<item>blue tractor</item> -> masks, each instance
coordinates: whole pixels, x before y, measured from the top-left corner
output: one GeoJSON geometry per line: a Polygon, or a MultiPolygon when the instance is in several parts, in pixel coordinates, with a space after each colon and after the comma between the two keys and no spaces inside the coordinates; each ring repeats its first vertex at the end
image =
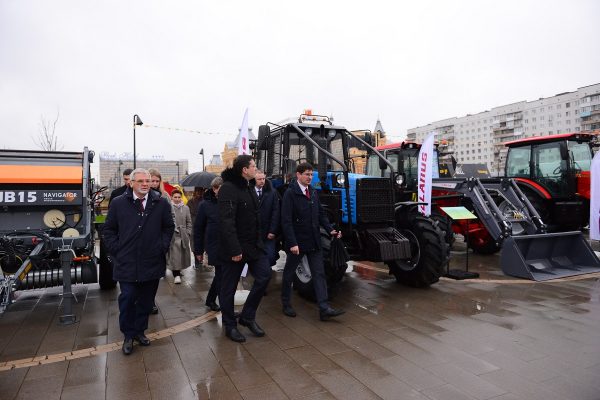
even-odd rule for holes
{"type": "MultiPolygon", "coordinates": [[[[396,202],[394,188],[401,176],[397,175],[392,164],[372,146],[369,133],[363,137],[357,136],[343,127],[334,125],[328,117],[302,114],[296,122],[281,125],[270,123],[260,126],[254,153],[258,167],[264,171],[281,194],[295,177],[295,170],[298,163],[306,161],[315,167],[312,184],[319,192],[319,197],[332,223],[342,231],[344,243],[352,261],[372,261],[385,263],[398,282],[413,287],[427,287],[437,282],[445,267],[449,253],[444,234],[435,221],[418,213],[417,208],[418,203],[408,201],[396,202]],[[350,147],[362,148],[378,155],[380,163],[386,166],[390,172],[389,177],[376,177],[352,173],[353,158],[349,153],[350,147]]],[[[330,239],[327,232],[321,231],[328,285],[333,286],[342,279],[347,269],[346,265],[334,266],[329,258],[330,239]]],[[[296,272],[294,285],[301,294],[310,294],[312,290],[312,281],[308,265],[302,261],[296,272]]]]}

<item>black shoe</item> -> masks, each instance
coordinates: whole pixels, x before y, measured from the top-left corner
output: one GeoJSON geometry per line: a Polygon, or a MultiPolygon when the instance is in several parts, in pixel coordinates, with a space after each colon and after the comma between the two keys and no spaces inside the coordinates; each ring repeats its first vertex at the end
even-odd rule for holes
{"type": "Polygon", "coordinates": [[[226,330],[226,336],[235,342],[242,343],[246,341],[246,339],[244,335],[240,333],[238,329],[236,328],[230,328],[232,329],[226,330]]]}
{"type": "Polygon", "coordinates": [[[345,311],[340,309],[336,309],[329,307],[328,309],[320,311],[320,320],[322,321],[326,321],[333,317],[336,317],[345,313],[345,311]]]}
{"type": "Polygon", "coordinates": [[[211,311],[219,311],[221,310],[219,305],[214,301],[210,302],[208,300],[205,304],[206,307],[210,308],[211,311]]]}
{"type": "Polygon", "coordinates": [[[157,306],[155,304],[152,309],[151,314],[155,315],[158,314],[158,310],[159,311],[157,306]]]}
{"type": "Polygon", "coordinates": [[[294,309],[290,306],[283,306],[283,314],[289,317],[296,317],[297,315],[294,309]]]}
{"type": "Polygon", "coordinates": [[[252,321],[243,319],[244,318],[240,318],[239,320],[239,324],[248,328],[254,335],[258,337],[262,337],[265,335],[265,331],[253,320],[252,321]]]}
{"type": "Polygon", "coordinates": [[[149,339],[143,334],[139,334],[134,337],[133,340],[137,342],[142,346],[149,346],[150,344],[150,339],[149,339]]]}
{"type": "Polygon", "coordinates": [[[122,351],[124,355],[130,355],[133,351],[133,339],[131,338],[129,339],[125,339],[122,346],[122,351]]]}

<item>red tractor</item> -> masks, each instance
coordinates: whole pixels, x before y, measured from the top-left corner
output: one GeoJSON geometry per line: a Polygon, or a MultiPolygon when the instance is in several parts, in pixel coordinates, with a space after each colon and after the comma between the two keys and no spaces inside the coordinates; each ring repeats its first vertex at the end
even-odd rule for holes
{"type": "Polygon", "coordinates": [[[582,133],[568,133],[548,136],[527,138],[506,143],[508,150],[505,168],[505,176],[514,179],[548,226],[548,231],[564,231],[579,230],[588,224],[589,217],[590,185],[590,168],[593,155],[594,135],[582,133]]]}
{"type": "MultiPolygon", "coordinates": [[[[516,170],[523,178],[499,177],[465,177],[441,178],[435,175],[432,184],[432,218],[438,221],[438,227],[446,233],[446,240],[451,245],[454,239],[454,232],[469,237],[469,246],[477,253],[490,254],[501,250],[501,267],[505,274],[529,279],[544,280],[599,271],[600,263],[580,231],[548,233],[545,221],[536,210],[538,206],[537,200],[530,201],[524,190],[529,190],[526,184],[542,193],[550,193],[550,189],[544,189],[543,185],[531,179],[535,175],[529,172],[537,167],[547,176],[547,171],[555,175],[564,171],[563,182],[553,179],[557,188],[570,183],[573,194],[577,193],[577,181],[580,188],[584,187],[582,176],[585,170],[590,170],[591,150],[587,135],[574,135],[568,139],[559,138],[560,142],[542,142],[546,145],[529,144],[510,149],[507,164],[508,171],[520,165],[516,170]],[[463,206],[478,216],[476,221],[451,221],[440,208],[447,206],[463,206]],[[555,147],[560,155],[560,161],[553,168],[551,155],[538,150],[555,147]],[[572,173],[577,180],[568,181],[567,173],[572,173]],[[519,154],[517,149],[522,147],[523,151],[519,154]]],[[[418,168],[419,143],[403,142],[375,148],[394,166],[397,173],[393,180],[396,184],[396,202],[416,200],[418,168]]],[[[374,176],[390,176],[385,164],[370,154],[367,164],[367,174],[374,176]]],[[[578,227],[582,224],[584,206],[580,204],[578,227]]],[[[555,206],[566,206],[564,199],[556,197],[555,206]]],[[[434,157],[434,171],[439,171],[437,157],[434,157]]],[[[589,172],[587,178],[587,190],[589,199],[589,172]]],[[[543,181],[544,186],[552,180],[543,181]]],[[[575,200],[570,202],[577,205],[575,200]]]]}

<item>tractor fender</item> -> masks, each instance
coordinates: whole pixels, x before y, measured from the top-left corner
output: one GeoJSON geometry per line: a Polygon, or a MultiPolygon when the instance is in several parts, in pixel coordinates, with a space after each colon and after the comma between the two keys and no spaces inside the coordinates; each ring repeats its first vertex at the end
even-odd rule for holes
{"type": "Polygon", "coordinates": [[[399,202],[395,203],[394,208],[394,214],[396,217],[396,221],[409,221],[411,216],[419,214],[417,208],[420,205],[426,205],[427,203],[422,202],[408,201],[399,202]]]}
{"type": "Polygon", "coordinates": [[[536,194],[541,198],[546,199],[551,199],[552,197],[548,190],[539,184],[529,179],[523,178],[514,178],[518,185],[523,187],[532,192],[536,194]]]}

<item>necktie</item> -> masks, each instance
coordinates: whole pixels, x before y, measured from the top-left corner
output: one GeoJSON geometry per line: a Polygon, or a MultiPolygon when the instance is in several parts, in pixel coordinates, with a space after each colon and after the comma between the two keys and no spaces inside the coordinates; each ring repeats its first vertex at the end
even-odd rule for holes
{"type": "Polygon", "coordinates": [[[262,195],[262,189],[258,189],[258,198],[261,199],[262,195]]]}
{"type": "Polygon", "coordinates": [[[136,197],[135,202],[137,207],[140,212],[144,212],[144,210],[143,199],[137,198],[136,197]]]}
{"type": "Polygon", "coordinates": [[[310,199],[310,193],[307,187],[305,190],[305,194],[308,199],[310,199]]]}

